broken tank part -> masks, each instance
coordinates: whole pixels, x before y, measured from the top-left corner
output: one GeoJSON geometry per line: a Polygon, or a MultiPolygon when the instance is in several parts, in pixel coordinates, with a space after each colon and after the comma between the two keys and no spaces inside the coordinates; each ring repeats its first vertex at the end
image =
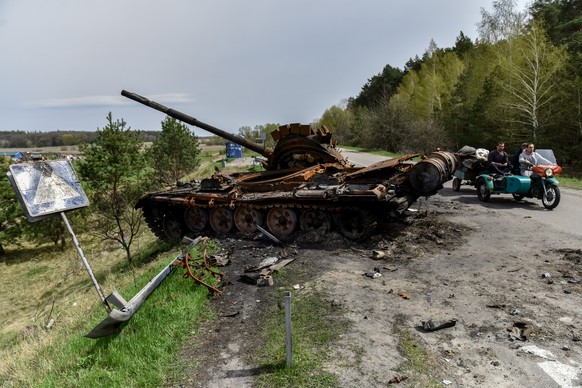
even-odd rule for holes
{"type": "Polygon", "coordinates": [[[458,155],[438,150],[425,156],[414,153],[363,167],[353,167],[335,146],[330,132],[325,127],[315,130],[309,125],[293,124],[283,125],[270,134],[277,144],[271,149],[202,122],[192,117],[133,93],[123,90],[122,95],[191,125],[196,126],[255,151],[265,157],[263,164],[266,171],[227,174],[220,171],[200,182],[191,182],[166,190],[148,193],[139,200],[135,207],[142,209],[149,227],[159,238],[169,240],[178,239],[185,235],[197,235],[211,230],[222,236],[239,232],[245,235],[252,235],[258,231],[258,226],[264,228],[281,240],[291,239],[297,232],[308,232],[317,229],[336,230],[349,239],[364,240],[382,223],[401,216],[419,197],[434,195],[452,175],[459,162],[458,155]],[[412,160],[422,158],[417,162],[412,160]]]}

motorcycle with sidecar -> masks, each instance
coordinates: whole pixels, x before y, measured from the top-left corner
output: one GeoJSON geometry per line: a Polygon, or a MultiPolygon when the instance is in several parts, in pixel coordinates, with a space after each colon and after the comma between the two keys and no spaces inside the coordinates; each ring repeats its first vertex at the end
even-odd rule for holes
{"type": "Polygon", "coordinates": [[[535,151],[552,164],[541,164],[532,167],[532,172],[531,176],[514,175],[509,173],[502,174],[495,174],[487,173],[481,174],[477,177],[475,185],[479,201],[488,202],[492,194],[512,194],[513,198],[519,201],[525,197],[541,199],[543,205],[546,209],[551,210],[557,207],[560,201],[559,181],[555,178],[562,172],[562,168],[557,164],[553,151],[550,149],[540,149],[535,151]]]}

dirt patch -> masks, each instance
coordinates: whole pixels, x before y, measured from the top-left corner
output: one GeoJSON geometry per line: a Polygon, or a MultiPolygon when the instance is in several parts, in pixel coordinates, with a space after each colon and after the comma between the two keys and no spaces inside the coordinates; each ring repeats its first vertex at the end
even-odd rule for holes
{"type": "Polygon", "coordinates": [[[255,265],[267,257],[295,258],[285,269],[293,281],[302,285],[307,289],[317,289],[331,302],[336,303],[341,313],[350,323],[348,330],[333,347],[333,361],[325,367],[338,376],[343,387],[385,386],[396,377],[406,375],[400,386],[426,386],[427,378],[449,386],[543,386],[548,387],[573,386],[582,364],[580,318],[582,314],[582,252],[578,241],[548,238],[548,232],[532,230],[528,235],[516,235],[512,232],[521,221],[506,213],[456,201],[437,195],[417,203],[406,218],[386,225],[366,243],[354,243],[334,233],[304,235],[288,248],[275,247],[268,239],[228,239],[221,242],[225,251],[232,250],[232,264],[225,268],[224,296],[212,299],[219,317],[203,325],[182,355],[192,361],[192,369],[180,384],[195,387],[231,387],[254,386],[254,376],[260,372],[252,353],[262,345],[256,338],[262,315],[279,308],[268,293],[280,292],[277,276],[272,287],[259,287],[239,281],[245,267],[255,265]],[[417,374],[401,349],[404,336],[427,351],[425,360],[430,376],[417,374]],[[429,320],[436,322],[457,321],[454,326],[430,332],[423,329],[422,322],[429,320]],[[516,327],[530,327],[524,339],[516,327]],[[381,276],[366,276],[369,271],[377,271],[381,276]]]}

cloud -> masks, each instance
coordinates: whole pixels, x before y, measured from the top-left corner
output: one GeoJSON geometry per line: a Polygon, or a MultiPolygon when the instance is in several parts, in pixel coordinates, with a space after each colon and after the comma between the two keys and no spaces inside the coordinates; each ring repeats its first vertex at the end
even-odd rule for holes
{"type": "Polygon", "coordinates": [[[301,0],[282,2],[270,0],[227,0],[211,1],[169,0],[165,2],[150,0],[102,0],[98,1],[46,0],[0,0],[0,130],[50,131],[59,129],[92,130],[101,125],[108,112],[123,118],[134,128],[159,130],[163,115],[119,95],[125,89],[172,108],[191,114],[199,115],[215,125],[235,131],[242,126],[253,126],[268,123],[309,122],[321,116],[325,110],[349,97],[356,97],[367,80],[381,72],[385,65],[402,68],[408,59],[423,55],[432,38],[441,47],[452,47],[461,30],[474,40],[481,8],[491,9],[493,0],[301,0]]]}
{"type": "MultiPolygon", "coordinates": [[[[135,103],[122,96],[82,96],[82,97],[51,99],[33,101],[27,104],[30,108],[45,109],[71,108],[88,107],[86,108],[99,107],[110,107],[128,105],[133,105],[135,103]]],[[[188,94],[182,93],[165,93],[161,94],[156,94],[148,96],[148,98],[157,102],[171,104],[186,103],[195,101],[188,94]]]]}

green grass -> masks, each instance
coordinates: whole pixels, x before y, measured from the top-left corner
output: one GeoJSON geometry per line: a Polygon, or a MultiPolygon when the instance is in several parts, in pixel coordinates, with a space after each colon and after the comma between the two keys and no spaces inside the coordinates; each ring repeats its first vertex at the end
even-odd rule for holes
{"type": "MultiPolygon", "coordinates": [[[[28,372],[15,375],[10,373],[0,376],[0,385],[48,387],[96,387],[161,386],[172,376],[178,376],[188,366],[181,363],[178,355],[186,339],[190,336],[193,327],[203,320],[211,317],[211,311],[206,307],[208,292],[206,288],[195,285],[191,279],[182,277],[183,269],[177,267],[150,296],[119,334],[93,340],[82,336],[107,316],[101,305],[96,307],[86,320],[73,326],[63,340],[41,347],[34,355],[34,359],[20,360],[21,365],[12,366],[28,372]]],[[[120,292],[123,296],[133,296],[163,268],[170,262],[171,258],[160,260],[161,264],[138,278],[134,285],[120,292]]]]}
{"type": "MultiPolygon", "coordinates": [[[[286,364],[285,309],[280,309],[268,316],[263,322],[260,329],[265,339],[263,348],[258,357],[258,362],[262,372],[258,377],[258,387],[335,387],[339,385],[338,377],[324,370],[324,364],[330,360],[331,356],[328,350],[330,346],[347,329],[347,321],[335,314],[329,301],[325,300],[319,293],[297,293],[292,294],[292,326],[293,344],[292,365],[288,368],[286,364]]],[[[277,293],[276,297],[283,301],[283,293],[277,293]]]]}
{"type": "Polygon", "coordinates": [[[49,268],[49,266],[47,265],[40,265],[26,272],[26,276],[30,278],[34,278],[35,276],[48,272],[49,268]]]}
{"type": "Polygon", "coordinates": [[[569,177],[559,176],[557,178],[561,186],[569,188],[577,189],[578,190],[582,190],[582,179],[571,178],[569,177]]]}
{"type": "Polygon", "coordinates": [[[439,366],[436,358],[425,349],[419,342],[418,338],[412,335],[409,330],[394,329],[394,333],[398,339],[398,344],[397,346],[399,353],[408,361],[399,368],[401,373],[408,377],[408,381],[414,386],[431,387],[439,387],[443,385],[437,378],[433,376],[433,370],[442,370],[442,366],[439,366]]]}

